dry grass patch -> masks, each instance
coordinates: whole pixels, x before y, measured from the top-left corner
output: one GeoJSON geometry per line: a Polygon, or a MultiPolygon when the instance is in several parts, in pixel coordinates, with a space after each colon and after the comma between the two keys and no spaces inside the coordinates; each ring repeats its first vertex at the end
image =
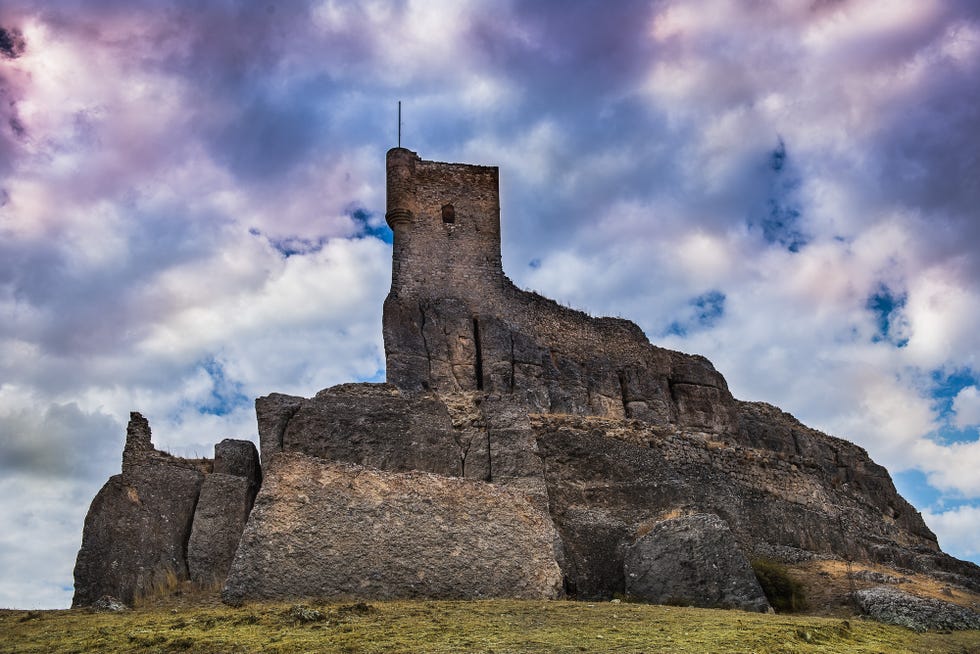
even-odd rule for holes
{"type": "Polygon", "coordinates": [[[815,560],[804,563],[787,566],[791,574],[805,585],[810,606],[809,613],[827,616],[849,616],[855,611],[852,595],[855,591],[882,585],[890,585],[902,591],[915,595],[954,603],[980,612],[980,594],[957,586],[951,586],[923,574],[891,568],[884,566],[852,563],[849,570],[847,562],[836,560],[815,560]],[[876,573],[900,580],[898,584],[884,584],[879,581],[861,578],[861,573],[876,573]],[[856,577],[849,577],[848,572],[856,573],[856,577]]]}

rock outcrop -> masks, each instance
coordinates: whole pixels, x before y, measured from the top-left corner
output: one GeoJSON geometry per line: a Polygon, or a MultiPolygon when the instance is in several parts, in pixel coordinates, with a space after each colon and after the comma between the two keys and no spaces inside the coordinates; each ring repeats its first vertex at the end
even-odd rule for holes
{"type": "Polygon", "coordinates": [[[980,630],[980,614],[965,607],[936,599],[918,597],[887,586],[881,586],[857,591],[856,599],[863,612],[870,617],[881,622],[903,626],[916,631],[939,630],[980,630]]]}
{"type": "Polygon", "coordinates": [[[757,612],[770,612],[771,607],[750,565],[726,523],[713,514],[694,514],[660,521],[626,550],[624,564],[626,595],[631,598],[661,604],[676,604],[710,608],[731,608],[757,612]]]}
{"type": "Polygon", "coordinates": [[[131,605],[140,597],[172,590],[176,584],[189,578],[204,584],[224,581],[261,480],[257,450],[252,442],[227,439],[216,445],[216,460],[179,458],[153,448],[149,424],[141,414],[131,413],[121,473],[110,478],[93,501],[88,512],[74,572],[75,590],[72,606],[90,606],[106,594],[131,605]]]}
{"type": "Polygon", "coordinates": [[[88,606],[107,594],[130,605],[138,597],[187,577],[186,544],[190,535],[198,494],[211,462],[180,459],[155,450],[152,446],[149,424],[141,414],[131,413],[121,474],[111,477],[95,497],[86,517],[81,546],[74,571],[75,587],[73,606],[88,606]]]}
{"type": "Polygon", "coordinates": [[[261,482],[258,454],[253,443],[249,441],[226,439],[215,446],[215,456],[212,473],[206,476],[202,485],[193,519],[193,525],[187,546],[188,573],[190,579],[202,585],[221,584],[225,580],[261,482]]]}
{"type": "Polygon", "coordinates": [[[108,593],[131,602],[160,571],[208,585],[227,578],[223,596],[233,604],[255,598],[355,595],[367,597],[572,597],[596,599],[627,593],[650,600],[765,609],[743,563],[746,556],[797,562],[819,557],[889,564],[980,591],[980,567],[946,556],[917,511],[899,496],[888,474],[859,447],[808,428],[774,406],[734,399],[724,378],[707,359],[653,346],[637,325],[623,319],[595,318],[517,288],[502,270],[497,168],[425,161],[406,148],[388,152],[387,220],[394,233],[391,289],[382,308],[387,384],[342,384],[305,398],[274,393],[255,400],[262,464],[242,442],[219,443],[214,462],[186,462],[154,451],[147,424],[134,416],[123,457],[123,474],[111,478],[90,509],[76,571],[76,605],[108,593]]]}
{"type": "Polygon", "coordinates": [[[224,600],[235,605],[249,599],[353,596],[371,598],[485,598],[489,597],[554,598],[561,594],[561,573],[554,554],[555,533],[550,518],[522,494],[486,483],[421,472],[393,473],[292,453],[272,455],[264,482],[223,593],[224,600]]]}

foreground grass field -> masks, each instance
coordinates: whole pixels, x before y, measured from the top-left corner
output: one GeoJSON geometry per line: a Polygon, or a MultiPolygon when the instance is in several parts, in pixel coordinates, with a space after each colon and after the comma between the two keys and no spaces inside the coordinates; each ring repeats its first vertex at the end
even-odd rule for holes
{"type": "Polygon", "coordinates": [[[0,652],[359,652],[645,652],[749,652],[896,653],[905,652],[980,653],[980,631],[921,634],[864,620],[759,614],[621,603],[495,600],[491,601],[408,601],[357,603],[255,604],[237,608],[214,606],[145,608],[117,613],[93,613],[83,610],[41,611],[0,610],[0,652]]]}

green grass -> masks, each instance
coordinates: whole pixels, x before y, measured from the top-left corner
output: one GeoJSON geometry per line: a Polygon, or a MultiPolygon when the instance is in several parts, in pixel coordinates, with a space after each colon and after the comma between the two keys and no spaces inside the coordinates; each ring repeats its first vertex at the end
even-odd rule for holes
{"type": "Polygon", "coordinates": [[[0,611],[0,652],[278,652],[495,652],[608,652],[843,653],[900,652],[980,653],[980,631],[918,634],[902,628],[865,621],[617,603],[494,600],[490,601],[404,601],[357,603],[255,604],[242,607],[150,608],[112,614],[73,610],[51,611],[0,611]]]}

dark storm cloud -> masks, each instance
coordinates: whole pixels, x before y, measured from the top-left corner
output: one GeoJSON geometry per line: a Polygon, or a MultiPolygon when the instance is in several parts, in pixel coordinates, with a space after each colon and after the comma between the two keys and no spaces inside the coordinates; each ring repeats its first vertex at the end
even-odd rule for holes
{"type": "Polygon", "coordinates": [[[29,411],[21,411],[0,416],[0,469],[8,474],[14,471],[25,472],[48,478],[58,477],[90,480],[105,476],[108,462],[114,458],[121,442],[124,431],[112,417],[99,412],[89,413],[81,409],[74,403],[49,405],[42,415],[29,411]]]}
{"type": "Polygon", "coordinates": [[[13,59],[21,55],[26,48],[26,42],[20,30],[13,28],[7,28],[0,25],[0,57],[5,57],[9,59],[13,59]]]}
{"type": "Polygon", "coordinates": [[[292,168],[321,147],[322,124],[309,98],[287,97],[277,102],[261,95],[248,101],[223,124],[215,127],[207,137],[215,157],[246,182],[266,180],[289,174],[292,168]]]}
{"type": "MultiPolygon", "coordinates": [[[[168,270],[207,257],[215,247],[221,234],[222,220],[213,216],[187,213],[179,206],[148,208],[134,201],[125,208],[131,221],[124,233],[114,235],[125,239],[125,245],[113,256],[91,265],[79,265],[80,248],[99,250],[98,242],[82,244],[75,241],[77,233],[66,231],[54,237],[28,242],[12,239],[0,239],[0,286],[14,289],[15,302],[31,309],[32,319],[23,321],[6,320],[0,328],[2,336],[35,342],[51,356],[73,358],[120,352],[144,337],[146,325],[162,318],[172,307],[173,299],[157,294],[151,302],[146,294],[157,277],[168,270]]],[[[58,374],[45,384],[52,389],[78,384],[79,379],[58,374]]],[[[32,371],[21,371],[30,376],[43,373],[43,367],[32,371]]]]}

